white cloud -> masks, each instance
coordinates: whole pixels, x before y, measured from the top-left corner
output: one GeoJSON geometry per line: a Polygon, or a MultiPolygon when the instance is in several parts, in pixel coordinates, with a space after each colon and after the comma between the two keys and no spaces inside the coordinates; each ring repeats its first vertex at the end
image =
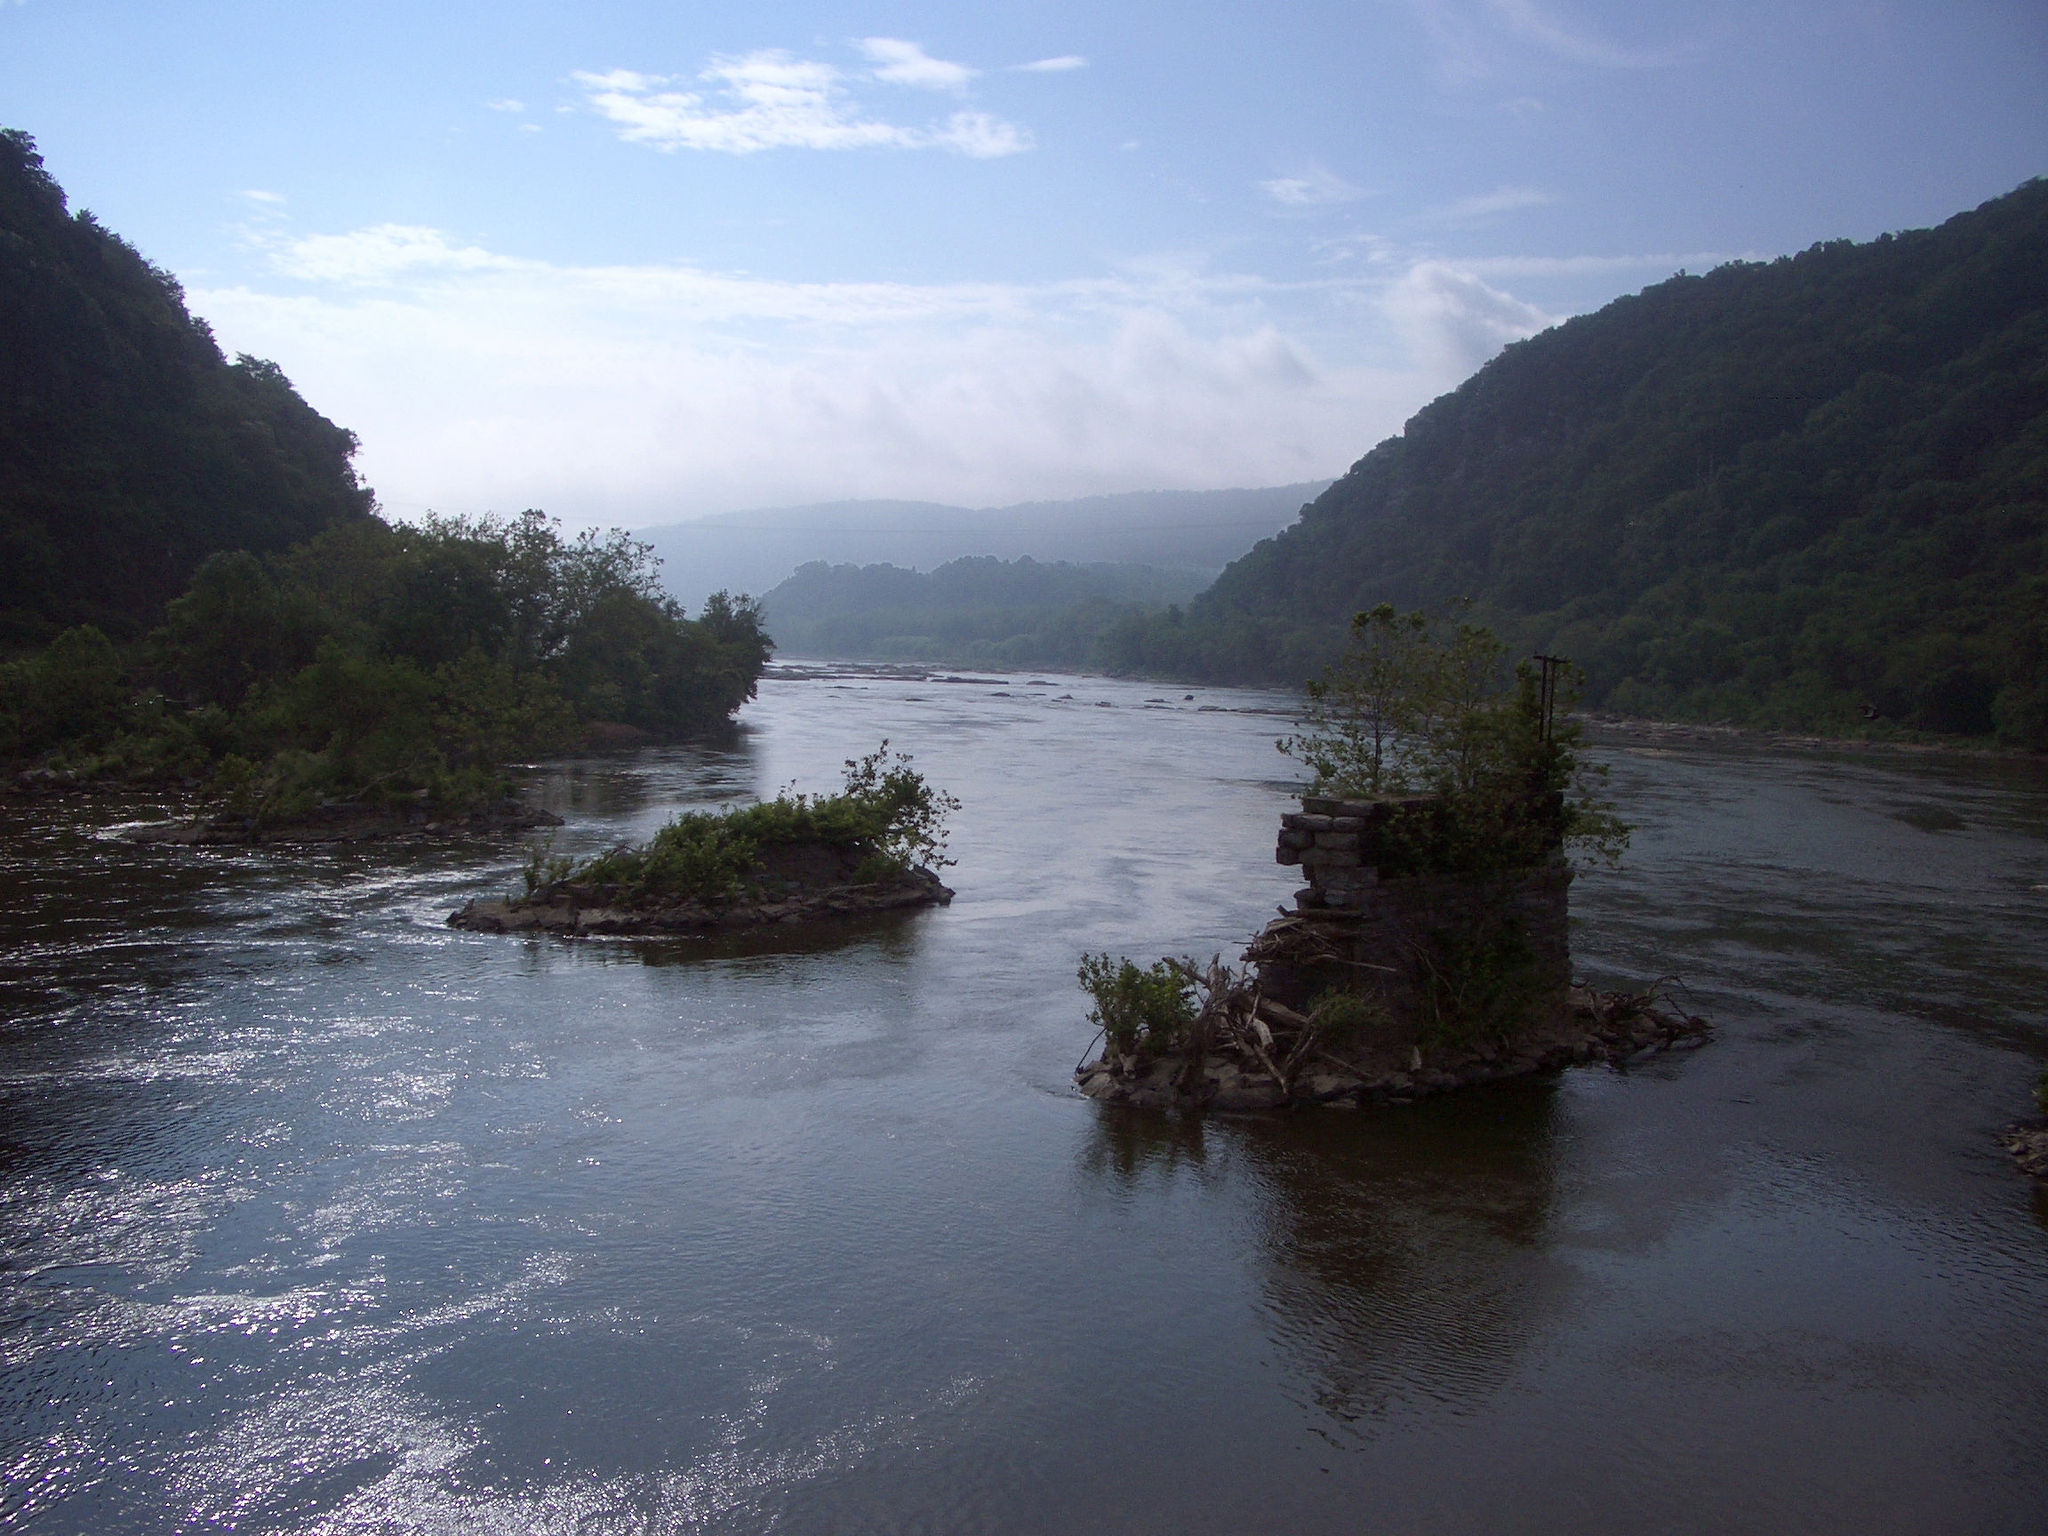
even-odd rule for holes
{"type": "Polygon", "coordinates": [[[1504,213],[1548,204],[1555,201],[1550,195],[1536,188],[1507,186],[1503,185],[1489,192],[1467,197],[1429,210],[1424,216],[1427,221],[1458,224],[1480,222],[1504,213]]]}
{"type": "Polygon", "coordinates": [[[487,103],[487,108],[491,111],[514,114],[522,113],[526,110],[524,102],[513,98],[504,98],[487,103]]]}
{"type": "Polygon", "coordinates": [[[244,199],[268,207],[281,206],[287,202],[286,196],[271,191],[256,189],[245,189],[239,195],[244,199]]]}
{"type": "Polygon", "coordinates": [[[1070,54],[1040,59],[1010,67],[1016,71],[1046,73],[1066,72],[1086,68],[1089,61],[1083,56],[1070,54]]]}
{"type": "Polygon", "coordinates": [[[946,148],[976,158],[994,158],[1030,148],[1028,131],[984,113],[956,113],[944,123],[924,128],[898,126],[864,116],[843,85],[842,73],[828,63],[799,59],[781,50],[764,50],[737,57],[717,56],[696,78],[715,86],[723,102],[714,105],[698,92],[672,89],[674,79],[620,69],[602,73],[576,72],[573,77],[585,89],[590,106],[618,126],[621,138],[667,151],[686,149],[744,154],[770,149],[946,148]]]}
{"type": "Polygon", "coordinates": [[[928,132],[927,142],[939,147],[952,149],[971,158],[995,158],[1026,151],[1033,145],[1028,132],[1002,119],[980,112],[953,113],[946,123],[928,132]]]}
{"type": "Polygon", "coordinates": [[[1639,50],[1617,44],[1583,27],[1576,27],[1548,13],[1531,0],[1486,0],[1487,9],[1513,34],[1569,62],[1614,69],[1659,68],[1672,62],[1677,55],[1668,50],[1639,50]]]}
{"type": "Polygon", "coordinates": [[[1353,201],[1365,195],[1362,189],[1319,167],[1311,167],[1300,175],[1263,181],[1258,184],[1273,200],[1287,207],[1304,208],[1353,201]]]}
{"type": "MultiPolygon", "coordinates": [[[[1537,0],[1407,0],[1408,8],[1434,44],[1438,67],[1447,83],[1462,86],[1485,80],[1519,77],[1527,72],[1531,51],[1568,64],[1619,70],[1659,68],[1676,62],[1688,52],[1684,45],[1643,49],[1614,41],[1593,27],[1560,17],[1555,7],[1537,4],[1537,0]]],[[[1637,7],[1633,15],[1665,22],[1668,8],[1637,7]]]]}
{"type": "Polygon", "coordinates": [[[858,46],[865,57],[876,66],[874,78],[894,84],[959,93],[981,72],[969,66],[930,57],[916,42],[880,37],[860,39],[858,46]]]}
{"type": "Polygon", "coordinates": [[[386,223],[343,234],[303,236],[273,247],[273,264],[287,276],[311,282],[367,286],[384,285],[423,273],[472,272],[516,267],[519,263],[473,246],[457,246],[443,232],[430,228],[386,223]]]}
{"type": "Polygon", "coordinates": [[[1423,370],[1441,376],[1464,377],[1509,343],[1533,335],[1555,323],[1558,318],[1492,287],[1468,271],[1440,262],[1419,262],[1387,290],[1381,302],[1385,312],[1423,370]]]}
{"type": "Polygon", "coordinates": [[[1548,323],[1545,314],[1444,264],[1290,284],[1167,258],[1084,279],[1034,284],[793,283],[673,265],[569,267],[500,254],[433,229],[389,224],[271,244],[278,283],[197,291],[191,300],[230,348],[276,358],[318,408],[362,435],[364,473],[394,511],[545,505],[573,523],[648,522],[723,508],[871,495],[985,504],[1140,487],[1278,483],[1339,471],[1500,344],[1548,323]]]}

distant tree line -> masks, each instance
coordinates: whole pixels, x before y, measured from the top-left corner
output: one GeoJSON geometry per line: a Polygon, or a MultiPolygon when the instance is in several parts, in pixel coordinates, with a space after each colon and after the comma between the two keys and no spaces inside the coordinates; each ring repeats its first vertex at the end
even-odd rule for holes
{"type": "Polygon", "coordinates": [[[1471,597],[1474,615],[1521,650],[1564,653],[1585,668],[1588,704],[1637,715],[1833,730],[1910,728],[2048,746],[2048,182],[2034,181],[1940,227],[1675,278],[1513,346],[1366,456],[1286,530],[1237,561],[1185,610],[1125,616],[1099,642],[1108,669],[1215,681],[1299,683],[1338,654],[1352,616],[1387,601],[1411,609],[1471,597]]]}
{"type": "Polygon", "coordinates": [[[927,573],[895,566],[807,563],[761,598],[764,620],[785,652],[824,657],[1077,670],[1101,667],[1098,640],[1115,625],[1192,597],[1205,581],[1200,574],[1133,564],[1049,562],[991,557],[958,558],[927,573]]]}

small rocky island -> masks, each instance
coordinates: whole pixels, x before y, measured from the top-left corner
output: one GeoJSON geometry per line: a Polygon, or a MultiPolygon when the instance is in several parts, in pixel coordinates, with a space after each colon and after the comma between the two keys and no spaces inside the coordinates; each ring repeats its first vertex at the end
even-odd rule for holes
{"type": "Polygon", "coordinates": [[[448,923],[457,928],[496,933],[545,932],[566,935],[685,935],[779,924],[795,924],[949,903],[954,894],[929,867],[913,866],[864,879],[857,857],[842,848],[812,841],[762,851],[753,880],[732,894],[703,897],[670,892],[654,896],[609,882],[573,877],[546,882],[524,897],[473,901],[449,916],[448,923]]]}
{"type": "Polygon", "coordinates": [[[448,917],[452,927],[496,933],[545,932],[566,935],[689,935],[777,925],[797,925],[946,904],[954,894],[935,872],[946,865],[944,819],[958,803],[932,787],[884,742],[876,753],[848,764],[842,793],[816,797],[785,791],[774,800],[720,812],[683,812],[641,847],[620,847],[578,864],[537,849],[526,867],[526,893],[518,898],[472,901],[448,917]]]}
{"type": "Polygon", "coordinates": [[[1519,867],[1445,871],[1454,853],[1450,810],[1439,797],[1304,798],[1301,812],[1283,815],[1277,859],[1303,868],[1309,882],[1244,952],[1245,969],[1167,959],[1146,970],[1102,956],[1083,963],[1082,982],[1097,999],[1104,1051],[1075,1075],[1082,1092],[1102,1101],[1142,1106],[1247,1110],[1299,1105],[1404,1102],[1461,1087],[1596,1061],[1617,1062],[1705,1043],[1710,1027],[1651,993],[1610,993],[1572,984],[1566,903],[1573,872],[1563,858],[1561,808],[1554,794],[1527,799],[1521,819],[1543,856],[1519,867]]]}
{"type": "Polygon", "coordinates": [[[1201,1110],[1404,1101],[1465,1086],[1597,1060],[1612,1062],[1703,1042],[1707,1023],[1672,1007],[1660,990],[1607,994],[1573,983],[1569,951],[1570,848],[1599,859],[1618,858],[1629,831],[1596,792],[1599,774],[1578,760],[1579,725],[1568,713],[1576,673],[1562,657],[1538,656],[1509,669],[1503,643],[1456,608],[1402,614],[1386,603],[1353,618],[1349,648],[1309,689],[1302,732],[1278,745],[1313,770],[1312,792],[1282,818],[1276,860],[1302,869],[1309,882],[1244,951],[1241,968],[1169,957],[1147,968],[1106,955],[1084,957],[1078,979],[1094,1000],[1103,1053],[1075,1073],[1081,1092],[1107,1102],[1201,1110]]]}

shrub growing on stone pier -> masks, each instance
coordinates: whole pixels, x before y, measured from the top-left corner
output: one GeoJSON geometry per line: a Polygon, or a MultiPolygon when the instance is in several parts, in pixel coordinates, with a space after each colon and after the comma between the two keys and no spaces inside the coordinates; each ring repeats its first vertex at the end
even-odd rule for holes
{"type": "Polygon", "coordinates": [[[1457,610],[1399,612],[1389,603],[1355,615],[1347,652],[1309,687],[1302,731],[1276,744],[1311,770],[1315,796],[1390,803],[1375,833],[1385,874],[1477,873],[1533,866],[1561,845],[1611,862],[1626,844],[1629,829],[1596,794],[1602,770],[1588,768],[1579,758],[1580,727],[1570,714],[1579,676],[1569,663],[1559,664],[1554,692],[1546,700],[1540,669],[1530,661],[1509,668],[1505,646],[1490,630],[1456,617],[1457,610]]]}
{"type": "Polygon", "coordinates": [[[1121,955],[1115,964],[1106,953],[1083,955],[1078,974],[1079,984],[1095,1001],[1088,1018],[1102,1029],[1109,1050],[1120,1061],[1140,1061],[1158,1056],[1179,1046],[1196,1014],[1193,986],[1184,970],[1165,958],[1144,969],[1121,955]]]}

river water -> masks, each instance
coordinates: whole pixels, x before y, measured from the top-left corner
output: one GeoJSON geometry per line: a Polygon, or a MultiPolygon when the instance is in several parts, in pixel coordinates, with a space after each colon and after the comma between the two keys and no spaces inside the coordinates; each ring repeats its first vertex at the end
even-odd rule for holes
{"type": "Polygon", "coordinates": [[[10,808],[0,860],[0,1521],[5,1531],[490,1532],[2027,1532],[2048,1520],[2048,1208],[1996,1149],[2048,1046],[2048,785],[2038,769],[1982,761],[1612,741],[1613,794],[1640,829],[1625,865],[1575,887],[1578,964],[1597,981],[1676,975],[1720,1030],[1709,1048],[1626,1073],[1594,1068],[1407,1108],[1190,1123],[1093,1105],[1069,1086],[1090,1033],[1073,973],[1083,950],[1233,956],[1295,883],[1270,857],[1287,790],[1284,699],[1073,678],[935,679],[831,671],[771,677],[734,746],[555,765],[541,783],[572,853],[646,835],[677,807],[837,783],[839,764],[887,737],[958,798],[952,907],[821,938],[697,946],[459,934],[442,921],[464,898],[515,888],[520,850],[501,844],[233,854],[137,847],[112,835],[124,812],[10,808]]]}

